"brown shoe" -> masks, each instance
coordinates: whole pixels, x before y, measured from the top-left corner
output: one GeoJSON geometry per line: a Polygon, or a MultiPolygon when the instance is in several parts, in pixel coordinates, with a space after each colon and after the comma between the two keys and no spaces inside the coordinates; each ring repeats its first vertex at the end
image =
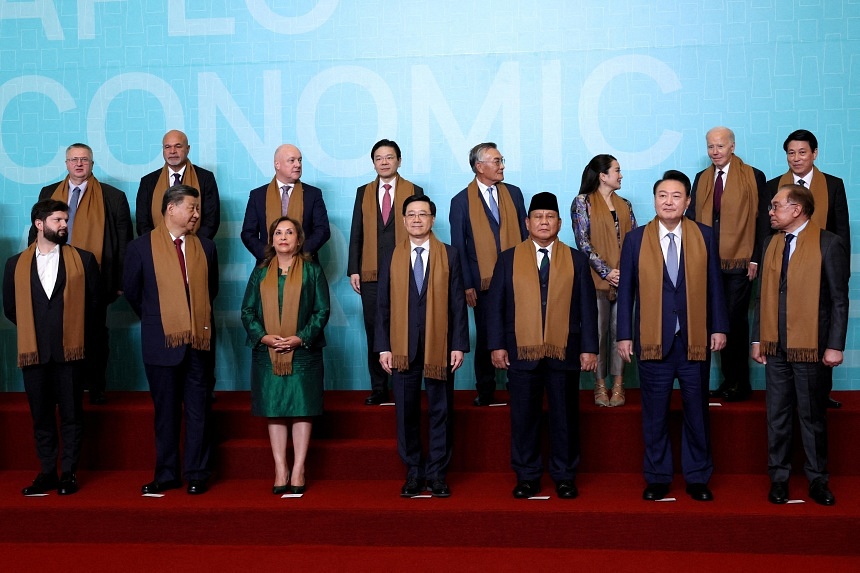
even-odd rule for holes
{"type": "Polygon", "coordinates": [[[606,407],[610,406],[610,401],[606,386],[604,380],[595,381],[594,390],[594,401],[596,406],[606,407]]]}
{"type": "Polygon", "coordinates": [[[622,384],[614,384],[612,390],[612,395],[609,401],[609,407],[617,407],[624,406],[626,402],[626,397],[624,388],[622,384]]]}

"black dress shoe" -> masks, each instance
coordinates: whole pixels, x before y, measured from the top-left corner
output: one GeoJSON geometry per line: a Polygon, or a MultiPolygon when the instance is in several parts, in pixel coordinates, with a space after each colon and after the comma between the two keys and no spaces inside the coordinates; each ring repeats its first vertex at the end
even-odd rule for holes
{"type": "Polygon", "coordinates": [[[424,489],[424,480],[413,477],[409,477],[401,489],[400,497],[413,497],[422,493],[424,489]]]}
{"type": "Polygon", "coordinates": [[[444,479],[437,479],[432,482],[431,488],[431,492],[434,497],[446,498],[451,496],[450,488],[447,483],[444,479]]]}
{"type": "Polygon", "coordinates": [[[289,489],[289,485],[276,486],[278,485],[274,486],[273,485],[272,492],[274,495],[281,495],[286,494],[289,489]]]}
{"type": "Polygon", "coordinates": [[[716,389],[710,391],[709,393],[710,397],[719,398],[723,398],[725,394],[730,388],[725,382],[721,383],[716,389]]]}
{"type": "Polygon", "coordinates": [[[515,498],[522,499],[533,497],[539,493],[541,488],[539,480],[520,480],[517,484],[512,493],[515,498]]]}
{"type": "Polygon", "coordinates": [[[187,493],[191,495],[198,495],[206,493],[208,490],[206,480],[192,479],[188,481],[187,489],[187,493]]]}
{"type": "Polygon", "coordinates": [[[578,495],[578,490],[573,480],[561,480],[556,485],[556,491],[559,498],[564,499],[575,499],[578,495]]]}
{"type": "Polygon", "coordinates": [[[836,400],[831,397],[828,397],[826,407],[830,409],[839,409],[843,406],[841,402],[836,400]]]}
{"type": "Polygon", "coordinates": [[[105,405],[108,401],[106,396],[104,392],[100,391],[91,391],[89,394],[89,403],[93,405],[105,405]]]}
{"type": "Polygon", "coordinates": [[[375,405],[379,405],[389,401],[388,393],[380,390],[373,390],[370,396],[367,397],[364,404],[370,406],[375,405]]]}
{"type": "Polygon", "coordinates": [[[740,402],[748,400],[752,394],[752,389],[742,389],[734,388],[728,390],[723,393],[723,399],[728,402],[740,402]]]}
{"type": "Polygon", "coordinates": [[[58,489],[58,495],[70,495],[75,493],[79,490],[76,479],[76,474],[72,472],[63,472],[60,478],[58,489]]]}
{"type": "Polygon", "coordinates": [[[177,489],[182,487],[182,481],[179,479],[175,479],[162,482],[155,480],[142,486],[142,494],[157,494],[170,489],[177,489]]]}
{"type": "Polygon", "coordinates": [[[663,499],[668,495],[670,487],[669,484],[663,483],[657,483],[653,484],[648,484],[648,485],[643,492],[643,499],[649,501],[655,501],[663,499]]]}
{"type": "Polygon", "coordinates": [[[700,483],[692,483],[686,485],[686,492],[693,500],[700,501],[713,501],[713,494],[706,484],[700,483]]]}
{"type": "Polygon", "coordinates": [[[473,406],[480,407],[485,406],[489,406],[494,403],[494,397],[490,396],[479,396],[481,395],[475,397],[473,401],[473,406]]]}
{"type": "Polygon", "coordinates": [[[768,502],[775,504],[786,504],[789,500],[789,490],[787,481],[780,481],[778,482],[772,482],[768,496],[768,502]]]}
{"type": "Polygon", "coordinates": [[[828,483],[822,478],[817,478],[809,485],[809,495],[815,502],[821,505],[830,506],[835,505],[835,497],[828,487],[828,483]]]}
{"type": "Polygon", "coordinates": [[[30,486],[23,488],[22,494],[26,496],[33,495],[39,495],[58,488],[59,482],[56,473],[52,472],[53,473],[39,473],[30,486]]]}

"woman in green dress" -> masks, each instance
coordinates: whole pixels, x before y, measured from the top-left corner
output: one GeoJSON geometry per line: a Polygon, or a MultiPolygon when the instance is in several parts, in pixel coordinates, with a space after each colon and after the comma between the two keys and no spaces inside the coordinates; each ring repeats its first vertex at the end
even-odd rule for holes
{"type": "Polygon", "coordinates": [[[242,304],[242,321],[248,333],[248,345],[252,347],[251,381],[252,415],[268,418],[268,429],[275,465],[274,494],[305,492],[305,461],[311,434],[312,418],[323,413],[323,360],[322,349],[325,344],[323,330],[328,320],[330,309],[328,284],[321,267],[302,252],[304,236],[300,223],[285,216],[274,221],[269,229],[269,241],[263,262],[251,273],[242,304]],[[292,473],[287,462],[287,449],[290,427],[292,431],[294,456],[292,473]]]}

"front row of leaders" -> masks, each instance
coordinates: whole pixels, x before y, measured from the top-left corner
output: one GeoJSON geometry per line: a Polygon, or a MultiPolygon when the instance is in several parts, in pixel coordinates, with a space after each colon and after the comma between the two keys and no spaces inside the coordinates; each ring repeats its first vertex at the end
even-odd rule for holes
{"type": "MultiPolygon", "coordinates": [[[[667,417],[673,380],[679,380],[684,410],[682,467],[688,495],[703,502],[714,498],[707,484],[713,471],[708,425],[708,374],[711,352],[723,349],[728,323],[712,229],[683,217],[690,202],[690,180],[682,173],[669,170],[654,186],[655,219],[627,234],[621,251],[617,334],[619,355],[625,362],[638,355],[643,409],[645,500],[658,500],[668,495],[673,472],[667,417]]],[[[577,498],[579,372],[596,369],[598,344],[596,296],[586,256],[557,240],[562,225],[556,196],[540,192],[532,198],[525,221],[529,238],[499,255],[487,294],[488,342],[494,367],[508,370],[512,436],[511,459],[518,480],[512,494],[522,499],[539,493],[542,468],[539,433],[543,394],[549,395],[550,471],[559,498],[577,498]]],[[[848,315],[846,252],[840,238],[811,222],[815,202],[808,187],[783,184],[767,209],[776,233],[765,242],[753,333],[752,358],[766,366],[770,502],[787,503],[793,408],[798,407],[811,499],[825,506],[835,503],[827,475],[826,369],[841,365],[848,315]]],[[[156,478],[141,489],[147,494],[182,487],[179,457],[181,404],[185,404],[184,468],[190,494],[205,493],[210,472],[209,416],[213,368],[212,301],[219,290],[215,244],[192,233],[199,217],[199,192],[182,184],[165,192],[162,208],[165,222],[129,245],[124,274],[124,294],[140,318],[143,359],[155,406],[156,478]]],[[[403,222],[408,236],[381,265],[375,346],[382,368],[393,374],[399,453],[408,470],[400,495],[413,496],[428,488],[438,498],[450,495],[446,474],[451,457],[451,411],[454,373],[469,349],[465,296],[457,250],[438,241],[432,232],[436,208],[427,196],[411,196],[402,203],[403,222]],[[419,426],[421,377],[428,388],[430,448],[422,453],[419,426]]],[[[68,205],[52,199],[36,203],[30,215],[38,236],[28,249],[6,261],[3,310],[18,327],[18,357],[34,421],[34,436],[42,470],[24,494],[77,492],[76,468],[80,449],[82,398],[80,367],[85,352],[88,316],[99,305],[98,266],[90,252],[66,245],[68,205]],[[58,436],[54,406],[59,405],[63,446],[61,476],[57,476],[58,436]]],[[[264,262],[253,271],[241,308],[252,349],[252,413],[268,418],[275,468],[274,494],[305,491],[304,465],[314,416],[322,412],[324,327],[329,315],[328,286],[319,265],[303,255],[301,224],[285,215],[272,223],[264,262]],[[290,429],[293,436],[293,467],[289,469],[286,452],[290,429]]]]}

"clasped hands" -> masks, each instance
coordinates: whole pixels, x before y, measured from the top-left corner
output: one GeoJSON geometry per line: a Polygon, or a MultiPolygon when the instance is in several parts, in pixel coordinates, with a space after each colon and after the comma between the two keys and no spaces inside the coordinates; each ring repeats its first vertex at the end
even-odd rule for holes
{"type": "Polygon", "coordinates": [[[294,335],[286,337],[268,334],[262,337],[261,342],[265,345],[273,349],[279,353],[287,353],[293,351],[303,343],[302,339],[294,335]]]}

